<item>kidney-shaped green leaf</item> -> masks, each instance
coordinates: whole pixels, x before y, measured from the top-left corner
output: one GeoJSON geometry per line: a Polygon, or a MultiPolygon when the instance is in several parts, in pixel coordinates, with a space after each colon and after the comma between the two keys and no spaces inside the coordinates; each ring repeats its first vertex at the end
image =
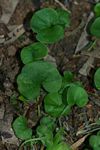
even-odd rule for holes
{"type": "Polygon", "coordinates": [[[60,95],[57,93],[51,93],[49,94],[45,97],[44,102],[45,111],[50,115],[55,117],[59,117],[63,111],[65,106],[64,105],[62,102],[62,100],[61,95],[60,95]]]}
{"type": "Polygon", "coordinates": [[[17,137],[23,140],[26,140],[32,138],[32,130],[29,128],[28,127],[27,119],[23,116],[18,117],[15,121],[14,120],[13,127],[14,131],[17,137]]]}
{"type": "Polygon", "coordinates": [[[18,88],[21,94],[29,100],[33,100],[37,98],[38,95],[39,97],[39,93],[40,91],[41,85],[43,85],[44,89],[49,92],[56,92],[61,88],[62,80],[62,79],[59,73],[56,68],[56,67],[49,63],[44,61],[39,61],[31,63],[25,65],[22,70],[20,76],[19,74],[17,78],[18,88]]]}
{"type": "Polygon", "coordinates": [[[94,77],[94,81],[96,88],[100,90],[100,69],[99,67],[95,73],[94,77]]]}
{"type": "Polygon", "coordinates": [[[31,27],[34,32],[39,32],[41,30],[48,28],[57,23],[58,19],[58,15],[56,11],[54,9],[50,8],[46,8],[42,9],[36,12],[33,16],[31,20],[31,24],[30,22],[31,27]]]}
{"type": "Polygon", "coordinates": [[[59,25],[54,25],[56,26],[52,26],[49,28],[47,28],[43,30],[39,31],[36,37],[38,41],[45,43],[52,43],[56,42],[64,37],[64,31],[63,27],[59,25]]]}
{"type": "Polygon", "coordinates": [[[91,34],[97,37],[98,38],[100,38],[100,17],[99,17],[95,19],[90,28],[90,30],[91,34]]]}
{"type": "Polygon", "coordinates": [[[69,26],[70,22],[70,20],[69,13],[66,11],[62,9],[59,9],[55,10],[51,8],[46,8],[42,9],[36,12],[33,16],[30,23],[32,30],[37,33],[37,37],[36,35],[37,40],[43,43],[52,43],[56,42],[64,37],[64,28],[69,26]]]}
{"type": "Polygon", "coordinates": [[[21,52],[21,59],[24,64],[26,64],[32,62],[36,60],[38,60],[46,56],[48,52],[48,48],[43,44],[39,42],[37,42],[35,43],[23,48],[21,52]]]}
{"type": "Polygon", "coordinates": [[[86,105],[88,101],[88,96],[86,91],[81,87],[76,85],[73,85],[69,87],[67,94],[67,101],[69,105],[74,105],[75,104],[79,106],[80,107],[82,107],[86,105]]]}

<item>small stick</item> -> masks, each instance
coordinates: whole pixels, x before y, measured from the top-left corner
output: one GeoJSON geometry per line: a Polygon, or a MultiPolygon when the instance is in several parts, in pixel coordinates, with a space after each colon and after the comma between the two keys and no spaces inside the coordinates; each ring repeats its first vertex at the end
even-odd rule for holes
{"type": "Polygon", "coordinates": [[[68,12],[68,13],[72,13],[59,1],[60,0],[55,0],[55,2],[59,4],[61,8],[68,12]]]}

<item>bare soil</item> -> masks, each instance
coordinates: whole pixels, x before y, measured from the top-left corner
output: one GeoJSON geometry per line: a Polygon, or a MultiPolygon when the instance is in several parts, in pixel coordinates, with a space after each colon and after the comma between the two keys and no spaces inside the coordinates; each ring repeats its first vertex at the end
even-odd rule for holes
{"type": "MultiPolygon", "coordinates": [[[[32,106],[30,109],[29,106],[23,104],[17,100],[19,94],[17,90],[16,78],[22,67],[22,63],[20,59],[20,52],[23,47],[31,43],[34,43],[36,40],[34,35],[30,29],[29,25],[29,21],[31,17],[35,10],[39,9],[42,7],[49,6],[49,4],[44,2],[38,3],[34,3],[34,1],[28,0],[21,0],[17,6],[9,22],[9,25],[19,25],[24,23],[25,29],[25,33],[19,38],[14,42],[5,46],[0,46],[0,150],[13,150],[18,149],[18,140],[15,136],[11,129],[11,125],[15,117],[19,115],[27,112],[30,122],[30,126],[35,127],[39,119],[36,112],[37,108],[37,105],[32,106]]],[[[64,128],[65,132],[66,141],[71,145],[82,137],[88,133],[78,134],[80,130],[86,130],[90,131],[90,124],[95,123],[100,116],[100,92],[96,91],[93,86],[92,78],[96,67],[100,65],[100,59],[95,59],[94,66],[87,77],[80,75],[79,72],[80,69],[84,64],[88,58],[88,56],[82,55],[74,55],[75,49],[76,47],[82,32],[84,28],[84,24],[81,28],[78,28],[84,16],[88,16],[92,8],[93,4],[84,0],[85,1],[76,0],[71,2],[66,6],[72,11],[71,18],[71,26],[67,31],[66,29],[65,38],[59,42],[50,46],[50,55],[54,57],[56,61],[58,69],[62,73],[66,70],[70,70],[76,75],[76,79],[82,82],[84,86],[87,90],[89,94],[89,103],[83,108],[79,108],[75,106],[73,108],[71,114],[65,117],[61,117],[59,121],[64,128]]],[[[9,31],[6,26],[0,24],[0,35],[4,34],[6,35],[9,31]]],[[[79,148],[79,150],[83,150],[87,146],[85,141],[79,148]]],[[[42,105],[41,100],[39,105],[42,105]]],[[[52,6],[55,4],[51,4],[52,6]]]]}

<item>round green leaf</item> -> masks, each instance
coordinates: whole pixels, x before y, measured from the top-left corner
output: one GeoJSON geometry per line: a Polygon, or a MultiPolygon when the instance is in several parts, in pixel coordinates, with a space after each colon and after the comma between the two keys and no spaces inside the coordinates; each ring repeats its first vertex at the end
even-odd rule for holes
{"type": "Polygon", "coordinates": [[[23,140],[26,140],[32,138],[32,131],[29,127],[28,129],[27,119],[23,116],[18,117],[15,121],[14,120],[13,127],[14,131],[17,137],[23,140]]]}
{"type": "Polygon", "coordinates": [[[49,94],[45,97],[44,102],[45,111],[50,115],[55,117],[59,117],[63,111],[65,106],[63,105],[61,95],[60,95],[57,93],[51,93],[49,94]]]}
{"type": "Polygon", "coordinates": [[[99,67],[95,73],[94,78],[94,82],[97,89],[100,90],[100,69],[99,67]]]}
{"type": "Polygon", "coordinates": [[[37,40],[43,43],[52,43],[56,42],[64,37],[64,31],[63,27],[60,26],[60,25],[57,25],[53,26],[49,27],[51,28],[47,28],[38,32],[37,37],[36,35],[37,40]]]}
{"type": "Polygon", "coordinates": [[[41,30],[51,27],[51,26],[56,24],[58,20],[58,15],[56,11],[54,9],[50,8],[45,8],[43,9],[42,9],[36,12],[33,16],[30,23],[31,27],[34,32],[39,32],[41,30]]]}
{"type": "Polygon", "coordinates": [[[71,83],[74,77],[75,76],[71,73],[73,72],[67,71],[65,71],[64,74],[64,78],[63,78],[65,82],[71,83]]]}
{"type": "Polygon", "coordinates": [[[65,28],[65,27],[69,27],[70,23],[70,14],[66,11],[62,9],[58,8],[60,9],[57,9],[58,17],[58,24],[65,28]]]}
{"type": "Polygon", "coordinates": [[[24,64],[26,64],[32,62],[36,60],[38,60],[46,56],[48,52],[48,48],[43,44],[39,42],[37,42],[35,43],[23,48],[21,52],[21,59],[24,64]]]}
{"type": "Polygon", "coordinates": [[[67,100],[68,104],[72,106],[73,105],[75,104],[79,106],[80,107],[82,107],[86,105],[88,101],[88,96],[86,91],[81,87],[76,85],[73,85],[69,87],[67,94],[67,100]]]}
{"type": "Polygon", "coordinates": [[[90,30],[91,34],[97,37],[98,38],[100,38],[100,17],[99,17],[95,19],[90,28],[90,30]]]}
{"type": "Polygon", "coordinates": [[[44,61],[38,61],[36,62],[30,63],[25,65],[22,70],[20,75],[18,75],[17,80],[18,85],[18,89],[22,95],[28,99],[29,100],[34,100],[39,96],[41,85],[43,85],[43,87],[44,87],[46,91],[51,92],[56,92],[61,88],[62,80],[62,79],[59,73],[56,68],[56,67],[49,63],[44,61]]]}
{"type": "Polygon", "coordinates": [[[99,17],[100,15],[100,3],[97,3],[94,8],[94,10],[96,17],[99,17]]]}

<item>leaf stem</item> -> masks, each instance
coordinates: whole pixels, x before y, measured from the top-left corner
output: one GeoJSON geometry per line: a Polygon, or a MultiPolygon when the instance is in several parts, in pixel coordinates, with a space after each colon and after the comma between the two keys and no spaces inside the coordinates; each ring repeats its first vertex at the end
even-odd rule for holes
{"type": "Polygon", "coordinates": [[[97,40],[96,38],[90,47],[89,47],[88,51],[91,51],[92,49],[92,47],[93,49],[96,44],[97,40]]]}
{"type": "Polygon", "coordinates": [[[70,12],[59,0],[55,0],[55,2],[59,4],[61,8],[65,10],[66,11],[71,14],[71,10],[70,12]]]}
{"type": "Polygon", "coordinates": [[[30,142],[39,141],[43,138],[33,138],[35,139],[30,139],[25,141],[20,145],[19,150],[21,150],[21,147],[30,142]]]}

